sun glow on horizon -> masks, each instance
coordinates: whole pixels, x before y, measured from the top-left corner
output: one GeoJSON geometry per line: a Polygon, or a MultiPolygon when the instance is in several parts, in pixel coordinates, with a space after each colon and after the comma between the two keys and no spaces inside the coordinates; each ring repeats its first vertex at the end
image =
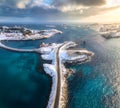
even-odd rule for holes
{"type": "Polygon", "coordinates": [[[84,19],[83,21],[93,22],[97,22],[100,23],[98,22],[103,23],[120,23],[120,8],[104,13],[100,14],[101,15],[91,16],[89,17],[84,19]]]}
{"type": "Polygon", "coordinates": [[[108,11],[104,11],[98,14],[99,15],[94,15],[83,19],[82,21],[85,22],[96,22],[100,23],[98,22],[103,23],[120,23],[120,0],[106,0],[106,3],[105,8],[106,8],[110,9],[108,11]],[[113,7],[113,11],[112,9],[113,7]],[[114,8],[115,7],[117,8],[114,8]]]}

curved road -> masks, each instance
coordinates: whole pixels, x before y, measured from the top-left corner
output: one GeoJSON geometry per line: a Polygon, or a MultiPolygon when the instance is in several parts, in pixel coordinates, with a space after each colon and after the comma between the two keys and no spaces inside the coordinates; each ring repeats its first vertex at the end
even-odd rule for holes
{"type": "Polygon", "coordinates": [[[13,51],[17,52],[15,51],[20,52],[31,52],[29,53],[33,52],[40,53],[40,49],[39,48],[37,49],[21,49],[9,47],[5,45],[0,42],[0,47],[5,49],[8,50],[13,51]]]}

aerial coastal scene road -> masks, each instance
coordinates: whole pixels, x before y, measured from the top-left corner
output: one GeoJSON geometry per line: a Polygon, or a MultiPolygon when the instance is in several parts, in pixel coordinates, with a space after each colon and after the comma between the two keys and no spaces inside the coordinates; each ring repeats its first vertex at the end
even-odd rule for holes
{"type": "MultiPolygon", "coordinates": [[[[64,64],[65,62],[70,63],[85,62],[91,59],[91,58],[94,54],[91,52],[84,49],[84,50],[79,49],[75,50],[73,49],[67,50],[70,48],[72,48],[76,46],[77,44],[75,42],[69,41],[68,42],[58,43],[46,44],[42,42],[40,45],[40,48],[32,49],[22,49],[14,48],[4,45],[1,41],[0,43],[0,47],[5,49],[8,50],[16,52],[25,52],[32,53],[30,52],[37,53],[41,54],[42,59],[45,60],[51,60],[52,62],[52,64],[43,64],[43,67],[46,73],[52,77],[52,83],[51,92],[48,103],[47,108],[65,108],[66,104],[66,99],[65,101],[67,95],[64,94],[64,90],[65,80],[67,80],[67,77],[66,79],[65,74],[69,74],[69,71],[66,71],[66,67],[65,69],[64,64]],[[67,72],[62,72],[65,71],[67,72]]],[[[12,38],[14,39],[18,38],[16,36],[12,38]]],[[[32,38],[28,38],[28,40],[30,39],[32,38]]],[[[21,38],[19,41],[22,40],[21,38]]],[[[57,31],[56,33],[58,33],[57,31]]],[[[9,39],[8,37],[7,39],[9,39]]],[[[6,38],[5,39],[6,41],[6,38]]]]}

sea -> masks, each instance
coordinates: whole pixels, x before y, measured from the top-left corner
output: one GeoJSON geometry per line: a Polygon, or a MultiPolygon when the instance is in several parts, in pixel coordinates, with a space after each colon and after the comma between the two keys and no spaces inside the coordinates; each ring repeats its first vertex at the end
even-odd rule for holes
{"type": "MultiPolygon", "coordinates": [[[[16,26],[25,27],[32,29],[38,30],[51,29],[58,29],[64,33],[60,35],[58,34],[48,39],[37,40],[31,41],[1,41],[6,45],[16,48],[29,49],[35,48],[39,48],[41,42],[50,43],[61,43],[65,41],[73,41],[77,43],[79,47],[94,52],[94,55],[90,61],[86,63],[80,64],[73,64],[67,65],[67,68],[71,68],[76,72],[68,78],[68,97],[67,108],[120,108],[120,38],[115,39],[111,39],[107,40],[100,36],[98,32],[89,27],[87,28],[81,24],[53,24],[55,25],[47,24],[0,24],[0,26],[7,26],[12,27],[16,26]],[[85,40],[86,44],[82,44],[85,40]]],[[[33,53],[23,53],[13,52],[0,48],[0,108],[46,108],[50,93],[52,80],[49,76],[45,74],[44,70],[42,68],[43,61],[39,54],[33,53]]]]}

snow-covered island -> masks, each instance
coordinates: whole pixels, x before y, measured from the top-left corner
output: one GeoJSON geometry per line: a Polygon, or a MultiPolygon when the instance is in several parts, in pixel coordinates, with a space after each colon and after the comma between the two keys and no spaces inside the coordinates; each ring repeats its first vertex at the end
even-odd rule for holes
{"type": "Polygon", "coordinates": [[[107,39],[116,38],[120,38],[120,24],[119,23],[113,24],[96,24],[98,23],[89,25],[86,26],[96,31],[103,37],[107,39]]]}
{"type": "Polygon", "coordinates": [[[4,26],[0,27],[0,40],[33,40],[40,39],[49,38],[55,35],[56,34],[62,34],[62,32],[56,29],[42,30],[32,30],[27,28],[19,27],[9,27],[4,26]]]}
{"type": "Polygon", "coordinates": [[[74,42],[64,42],[59,44],[55,43],[49,44],[41,43],[41,47],[37,49],[33,49],[29,50],[25,49],[18,49],[9,47],[4,45],[5,44],[0,43],[0,47],[4,48],[8,50],[14,51],[25,52],[33,52],[40,53],[43,60],[48,60],[52,61],[52,64],[43,64],[43,67],[46,73],[52,77],[52,84],[50,96],[48,102],[47,108],[65,108],[68,99],[67,98],[67,76],[72,72],[68,69],[66,69],[64,64],[67,63],[71,64],[72,63],[83,63],[89,61],[94,54],[94,53],[87,50],[75,49],[74,48],[77,44],[74,42]]]}
{"type": "Polygon", "coordinates": [[[105,24],[107,25],[102,25],[99,30],[99,32],[101,35],[102,36],[107,39],[114,38],[120,38],[120,25],[118,24],[105,24]]]}

